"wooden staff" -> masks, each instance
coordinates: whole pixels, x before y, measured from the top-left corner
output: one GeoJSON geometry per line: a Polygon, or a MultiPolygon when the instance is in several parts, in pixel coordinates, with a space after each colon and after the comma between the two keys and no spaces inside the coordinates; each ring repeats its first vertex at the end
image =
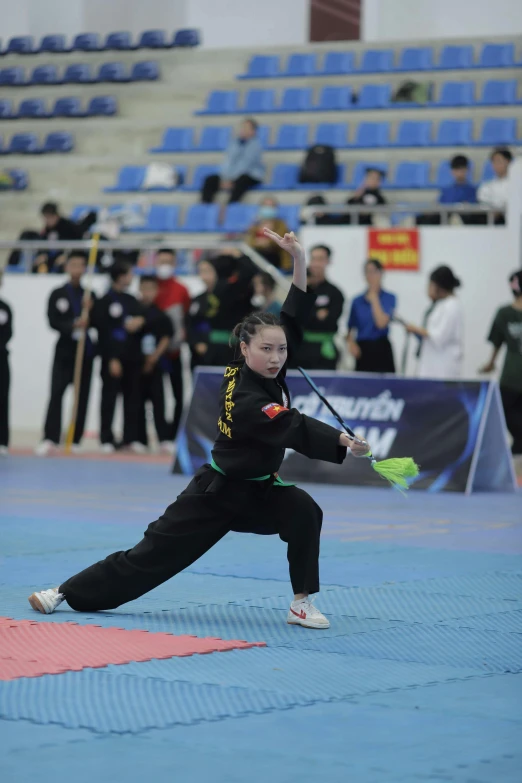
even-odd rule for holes
{"type": "MultiPolygon", "coordinates": [[[[72,446],[78,413],[80,389],[82,375],[87,329],[82,327],[80,339],[78,341],[75,359],[73,390],[74,388],[73,409],[65,443],[65,452],[69,454],[72,446]]],[[[81,313],[81,318],[85,319],[88,317],[94,271],[97,255],[99,239],[99,234],[95,233],[92,238],[92,243],[90,248],[87,269],[87,275],[81,313]]]]}

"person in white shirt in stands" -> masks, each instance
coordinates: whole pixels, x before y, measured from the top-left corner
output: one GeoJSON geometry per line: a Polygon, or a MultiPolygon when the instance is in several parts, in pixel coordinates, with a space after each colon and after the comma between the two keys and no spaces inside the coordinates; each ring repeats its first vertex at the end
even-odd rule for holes
{"type": "Polygon", "coordinates": [[[513,158],[512,154],[509,149],[500,147],[494,149],[490,156],[491,163],[496,176],[492,179],[484,182],[479,186],[477,193],[478,203],[502,210],[495,214],[495,224],[505,224],[505,219],[504,212],[507,208],[508,194],[508,171],[513,158]]]}
{"type": "Polygon", "coordinates": [[[448,266],[440,266],[431,273],[428,288],[428,295],[432,303],[425,315],[422,328],[411,324],[406,325],[407,332],[414,334],[421,339],[418,372],[419,377],[451,380],[460,377],[462,369],[464,333],[462,305],[453,292],[460,286],[460,281],[448,266]]]}

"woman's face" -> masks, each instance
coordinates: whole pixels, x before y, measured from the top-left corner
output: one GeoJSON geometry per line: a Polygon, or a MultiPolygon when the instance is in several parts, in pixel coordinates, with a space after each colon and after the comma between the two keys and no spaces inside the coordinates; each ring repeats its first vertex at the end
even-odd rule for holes
{"type": "Polygon", "coordinates": [[[241,352],[247,364],[253,371],[266,378],[276,378],[287,358],[287,340],[283,329],[278,326],[265,326],[258,329],[248,345],[244,342],[240,343],[241,352]]]}
{"type": "Polygon", "coordinates": [[[200,278],[205,285],[207,290],[211,291],[215,286],[217,279],[217,274],[214,266],[206,261],[200,261],[198,265],[198,274],[200,278]]]}
{"type": "Polygon", "coordinates": [[[440,297],[440,289],[438,285],[434,282],[430,280],[428,286],[428,296],[433,302],[437,301],[440,297]]]}
{"type": "Polygon", "coordinates": [[[365,265],[365,278],[367,283],[370,288],[381,288],[382,271],[377,268],[373,263],[369,263],[365,265]]]}

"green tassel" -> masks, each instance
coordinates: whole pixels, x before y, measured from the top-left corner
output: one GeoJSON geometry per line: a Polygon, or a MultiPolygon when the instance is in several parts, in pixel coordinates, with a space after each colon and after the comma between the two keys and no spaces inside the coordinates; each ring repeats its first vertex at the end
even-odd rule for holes
{"type": "Polygon", "coordinates": [[[400,490],[408,490],[410,482],[408,480],[416,477],[419,473],[419,468],[412,458],[392,458],[378,462],[372,459],[372,468],[381,476],[388,481],[391,485],[400,490]]]}

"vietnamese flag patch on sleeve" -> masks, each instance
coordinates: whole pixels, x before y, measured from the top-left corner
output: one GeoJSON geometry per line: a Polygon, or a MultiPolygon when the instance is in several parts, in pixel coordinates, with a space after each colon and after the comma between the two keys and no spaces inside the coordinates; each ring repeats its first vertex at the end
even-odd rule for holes
{"type": "Polygon", "coordinates": [[[262,411],[271,419],[275,418],[278,414],[289,409],[277,403],[270,403],[262,408],[262,411]]]}

